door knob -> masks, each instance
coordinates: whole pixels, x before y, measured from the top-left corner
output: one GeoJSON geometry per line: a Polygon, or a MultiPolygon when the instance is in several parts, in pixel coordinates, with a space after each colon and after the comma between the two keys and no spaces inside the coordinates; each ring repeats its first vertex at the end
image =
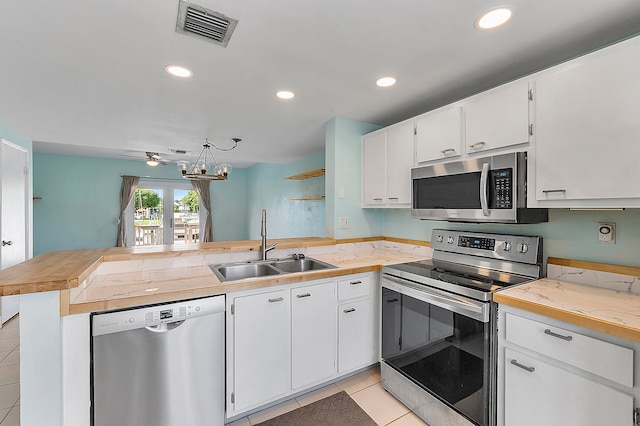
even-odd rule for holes
{"type": "Polygon", "coordinates": [[[12,245],[13,243],[12,241],[8,241],[2,240],[2,246],[12,245]]]}

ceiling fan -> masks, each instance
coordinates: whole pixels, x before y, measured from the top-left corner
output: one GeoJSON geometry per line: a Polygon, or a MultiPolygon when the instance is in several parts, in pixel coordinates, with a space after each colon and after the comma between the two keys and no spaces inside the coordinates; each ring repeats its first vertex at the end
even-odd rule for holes
{"type": "Polygon", "coordinates": [[[147,157],[146,164],[153,167],[157,166],[159,164],[165,165],[170,163],[170,161],[163,158],[157,153],[155,152],[145,152],[145,153],[147,157]]]}

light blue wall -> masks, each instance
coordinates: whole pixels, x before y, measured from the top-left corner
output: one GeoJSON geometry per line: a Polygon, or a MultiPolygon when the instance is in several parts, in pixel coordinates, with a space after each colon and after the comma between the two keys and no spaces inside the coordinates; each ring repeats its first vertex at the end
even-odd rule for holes
{"type": "Polygon", "coordinates": [[[287,238],[316,236],[324,237],[325,213],[325,200],[289,200],[285,198],[298,198],[308,196],[325,195],[325,177],[317,177],[304,180],[286,180],[285,177],[325,167],[325,153],[322,151],[287,164],[258,163],[247,168],[247,226],[249,239],[260,239],[262,209],[267,209],[267,232],[269,240],[277,238],[287,238]]]}
{"type": "MultiPolygon", "coordinates": [[[[119,211],[119,193],[123,175],[149,176],[170,179],[180,179],[176,168],[168,165],[151,168],[142,161],[123,160],[34,153],[34,195],[43,199],[34,201],[34,255],[54,250],[108,247],[115,246],[119,211]]],[[[211,183],[214,241],[246,239],[245,214],[245,170],[235,168],[228,181],[211,183]]]]}
{"type": "Polygon", "coordinates": [[[337,117],[328,121],[325,126],[325,142],[327,162],[327,208],[326,237],[340,239],[382,235],[384,217],[381,211],[361,208],[361,136],[381,128],[379,126],[348,119],[337,117]],[[339,218],[348,218],[350,224],[348,229],[339,229],[339,218]],[[341,188],[344,188],[344,198],[339,198],[341,188]]]}

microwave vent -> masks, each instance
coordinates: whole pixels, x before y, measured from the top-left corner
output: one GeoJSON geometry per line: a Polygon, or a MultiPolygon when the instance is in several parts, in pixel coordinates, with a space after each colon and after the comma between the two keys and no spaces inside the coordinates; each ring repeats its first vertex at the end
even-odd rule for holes
{"type": "Polygon", "coordinates": [[[176,28],[176,32],[191,35],[208,41],[226,48],[238,21],[218,12],[181,0],[179,3],[179,7],[176,28]]]}

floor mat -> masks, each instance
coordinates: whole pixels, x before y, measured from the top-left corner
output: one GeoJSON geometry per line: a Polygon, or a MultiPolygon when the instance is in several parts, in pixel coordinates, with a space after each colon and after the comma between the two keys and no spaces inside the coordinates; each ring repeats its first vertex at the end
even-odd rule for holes
{"type": "Polygon", "coordinates": [[[450,403],[454,404],[479,390],[483,385],[483,360],[454,346],[448,346],[440,351],[401,368],[407,374],[450,403]]]}
{"type": "Polygon", "coordinates": [[[261,426],[307,426],[311,425],[334,426],[345,426],[349,425],[366,426],[376,426],[376,424],[366,413],[345,391],[336,394],[266,421],[258,424],[261,426]]]}

